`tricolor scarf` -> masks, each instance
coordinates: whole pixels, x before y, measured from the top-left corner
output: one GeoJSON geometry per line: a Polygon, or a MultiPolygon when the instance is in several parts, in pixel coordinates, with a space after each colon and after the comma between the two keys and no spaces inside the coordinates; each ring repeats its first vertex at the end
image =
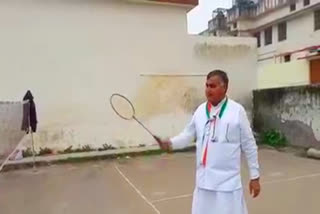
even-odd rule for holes
{"type": "MultiPolygon", "coordinates": [[[[215,117],[212,121],[210,118],[210,113],[212,108],[212,104],[209,102],[207,102],[206,107],[206,113],[208,122],[207,123],[209,122],[209,130],[211,130],[211,125],[213,121],[213,125],[216,126],[216,119],[215,117]]],[[[207,139],[203,156],[202,161],[202,163],[205,167],[206,165],[207,159],[208,147],[208,143],[210,139],[210,133],[207,137],[207,139]]],[[[221,119],[224,113],[228,102],[228,98],[227,97],[221,108],[219,114],[218,114],[220,119],[221,119]]],[[[203,139],[204,141],[204,136],[203,139]]]]}

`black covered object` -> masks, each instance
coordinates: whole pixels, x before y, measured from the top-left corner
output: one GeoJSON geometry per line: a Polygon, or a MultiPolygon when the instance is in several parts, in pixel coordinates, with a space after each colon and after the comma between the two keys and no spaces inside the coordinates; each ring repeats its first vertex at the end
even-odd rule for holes
{"type": "Polygon", "coordinates": [[[30,106],[29,102],[25,102],[23,105],[23,114],[22,123],[21,130],[26,131],[28,134],[29,130],[29,126],[30,128],[29,122],[30,110],[30,106]]]}
{"type": "Polygon", "coordinates": [[[29,127],[31,127],[32,132],[36,132],[37,128],[37,122],[36,106],[34,102],[34,98],[31,92],[28,90],[23,99],[23,101],[30,101],[23,104],[23,116],[22,125],[21,129],[27,132],[28,133],[29,131],[29,127]]]}

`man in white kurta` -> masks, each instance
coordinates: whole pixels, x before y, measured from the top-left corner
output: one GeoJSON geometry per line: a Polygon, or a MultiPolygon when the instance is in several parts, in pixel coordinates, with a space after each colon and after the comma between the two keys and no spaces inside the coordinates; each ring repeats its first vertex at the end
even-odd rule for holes
{"type": "Polygon", "coordinates": [[[208,101],[200,105],[195,111],[191,120],[180,134],[166,141],[160,141],[160,147],[166,150],[172,150],[184,148],[194,139],[196,139],[196,183],[193,197],[192,214],[248,214],[243,192],[240,170],[241,162],[241,152],[245,154],[248,163],[250,174],[250,192],[254,197],[258,196],[260,190],[258,157],[256,144],[245,110],[241,105],[230,99],[226,95],[228,84],[228,78],[226,73],[220,70],[216,70],[209,73],[207,77],[206,88],[206,94],[208,101]]]}

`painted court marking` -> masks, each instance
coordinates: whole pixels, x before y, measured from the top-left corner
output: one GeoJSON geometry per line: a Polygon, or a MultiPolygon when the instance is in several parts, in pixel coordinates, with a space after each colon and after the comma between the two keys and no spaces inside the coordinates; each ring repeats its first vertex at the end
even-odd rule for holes
{"type": "Polygon", "coordinates": [[[263,182],[260,184],[272,184],[286,182],[294,181],[303,179],[308,178],[316,177],[320,176],[320,173],[314,173],[316,174],[311,174],[300,176],[290,178],[286,179],[282,179],[271,181],[263,182]]]}
{"type": "Polygon", "coordinates": [[[172,200],[184,198],[192,197],[192,194],[184,194],[186,195],[181,195],[173,197],[163,198],[164,199],[153,200],[152,203],[158,203],[160,202],[172,200]]]}
{"type": "MultiPolygon", "coordinates": [[[[279,183],[294,181],[301,180],[306,178],[319,177],[320,175],[320,173],[314,173],[316,174],[311,174],[307,175],[299,176],[286,179],[281,179],[272,181],[262,182],[261,185],[265,185],[279,183]]],[[[186,194],[184,195],[180,195],[172,197],[165,198],[152,201],[152,203],[158,203],[160,202],[174,200],[184,198],[192,197],[194,195],[192,194],[186,194]]]]}
{"type": "Polygon", "coordinates": [[[159,210],[142,194],[140,190],[136,187],[135,186],[124,174],[119,168],[116,164],[115,167],[116,169],[119,173],[126,181],[138,194],[146,203],[150,205],[157,214],[161,214],[159,210]]]}

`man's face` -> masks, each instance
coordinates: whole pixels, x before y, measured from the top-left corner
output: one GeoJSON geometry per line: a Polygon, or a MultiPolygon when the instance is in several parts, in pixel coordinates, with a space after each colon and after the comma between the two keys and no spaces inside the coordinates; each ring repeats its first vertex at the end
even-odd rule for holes
{"type": "Polygon", "coordinates": [[[222,80],[218,75],[215,75],[211,77],[206,81],[206,91],[205,89],[207,99],[209,102],[215,105],[216,105],[225,97],[227,89],[227,87],[222,80]]]}

